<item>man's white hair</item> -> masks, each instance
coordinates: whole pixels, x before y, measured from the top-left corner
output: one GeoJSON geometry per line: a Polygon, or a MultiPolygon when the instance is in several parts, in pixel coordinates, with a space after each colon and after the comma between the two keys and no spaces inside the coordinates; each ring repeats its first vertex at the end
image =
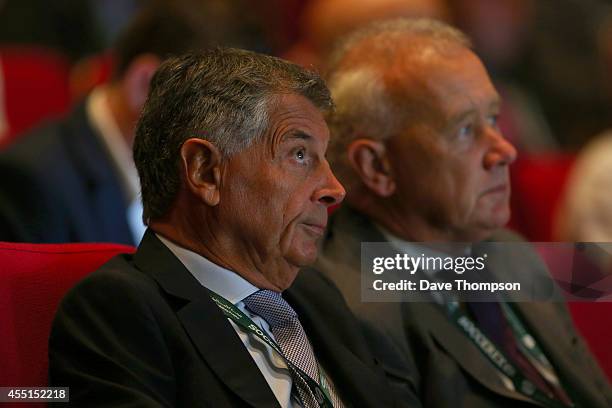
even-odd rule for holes
{"type": "Polygon", "coordinates": [[[354,32],[338,45],[331,55],[327,82],[337,109],[327,118],[332,136],[328,156],[336,174],[342,183],[350,186],[350,170],[346,154],[347,147],[354,140],[362,137],[377,140],[385,140],[401,129],[405,124],[408,117],[406,110],[383,78],[386,67],[392,67],[400,56],[399,50],[409,50],[416,55],[426,53],[443,53],[452,48],[472,48],[471,42],[468,37],[457,29],[445,23],[430,19],[420,19],[401,18],[372,23],[354,32]]]}

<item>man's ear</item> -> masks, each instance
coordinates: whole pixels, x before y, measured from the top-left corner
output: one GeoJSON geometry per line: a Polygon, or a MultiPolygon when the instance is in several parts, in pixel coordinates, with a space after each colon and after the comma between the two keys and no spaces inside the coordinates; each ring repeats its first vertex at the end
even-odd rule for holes
{"type": "Polygon", "coordinates": [[[160,64],[160,59],[153,54],[142,54],[135,58],[130,64],[123,77],[123,86],[130,110],[138,116],[146,100],[151,79],[160,64]]]}
{"type": "Polygon", "coordinates": [[[395,192],[396,186],[391,170],[391,167],[387,155],[387,149],[383,142],[377,141],[370,139],[356,139],[347,148],[348,159],[353,169],[359,176],[363,184],[376,194],[382,197],[389,197],[395,192]]]}
{"type": "Polygon", "coordinates": [[[196,138],[191,138],[183,143],[180,152],[182,165],[185,178],[185,183],[188,190],[206,204],[210,206],[216,206],[220,200],[220,193],[221,171],[220,167],[221,161],[221,155],[218,149],[209,141],[196,138]]]}

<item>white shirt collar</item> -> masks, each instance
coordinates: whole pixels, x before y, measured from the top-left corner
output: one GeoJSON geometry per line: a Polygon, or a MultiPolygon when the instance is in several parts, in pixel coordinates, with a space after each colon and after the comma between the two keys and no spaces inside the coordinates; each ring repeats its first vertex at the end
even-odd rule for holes
{"type": "Polygon", "coordinates": [[[447,257],[448,255],[440,251],[438,251],[422,243],[410,242],[404,240],[396,236],[380,225],[375,223],[375,226],[389,243],[397,250],[408,255],[417,257],[423,255],[430,257],[447,257]]]}
{"type": "MultiPolygon", "coordinates": [[[[425,243],[411,242],[406,241],[396,236],[380,225],[375,223],[375,226],[390,244],[394,248],[400,253],[404,253],[412,257],[418,257],[422,256],[436,258],[447,258],[449,255],[441,251],[432,248],[425,243]]],[[[431,295],[438,304],[444,304],[456,300],[453,295],[446,295],[441,292],[432,292],[431,295]]],[[[436,275],[439,271],[424,268],[422,271],[425,276],[430,279],[436,279],[436,275]]],[[[471,252],[471,247],[466,247],[466,256],[471,252]]]]}
{"type": "Polygon", "coordinates": [[[196,279],[201,285],[218,294],[233,304],[238,304],[245,298],[259,290],[260,289],[253,285],[238,274],[220,266],[210,261],[206,258],[194,252],[179,246],[159,235],[155,234],[170,250],[196,279]]]}
{"type": "Polygon", "coordinates": [[[102,87],[97,87],[92,92],[88,98],[86,104],[86,111],[90,122],[97,132],[110,154],[121,181],[123,192],[128,203],[134,202],[138,197],[140,189],[138,174],[133,161],[132,151],[126,142],[108,106],[106,88],[102,87]]]}

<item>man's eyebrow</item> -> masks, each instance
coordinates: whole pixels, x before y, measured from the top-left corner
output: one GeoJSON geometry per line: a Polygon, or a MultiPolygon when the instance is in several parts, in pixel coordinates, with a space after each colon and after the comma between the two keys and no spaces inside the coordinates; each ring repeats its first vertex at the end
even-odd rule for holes
{"type": "MultiPolygon", "coordinates": [[[[455,125],[461,122],[469,116],[477,114],[477,108],[471,108],[458,114],[451,119],[451,125],[455,125]]],[[[500,110],[502,103],[501,97],[498,96],[493,100],[489,104],[489,109],[494,110],[500,110]]]]}
{"type": "Polygon", "coordinates": [[[464,111],[456,115],[451,119],[450,124],[452,126],[454,126],[461,122],[468,117],[469,117],[476,114],[476,110],[474,109],[470,109],[465,111],[464,111]]]}
{"type": "Polygon", "coordinates": [[[313,138],[311,135],[301,130],[296,130],[286,134],[283,138],[284,141],[292,140],[294,139],[298,139],[308,141],[312,140],[313,138]]]}

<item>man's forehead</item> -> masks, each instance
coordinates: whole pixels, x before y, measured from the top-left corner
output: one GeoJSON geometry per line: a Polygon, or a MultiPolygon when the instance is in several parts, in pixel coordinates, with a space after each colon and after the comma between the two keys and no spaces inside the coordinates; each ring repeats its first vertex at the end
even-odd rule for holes
{"type": "Polygon", "coordinates": [[[302,142],[308,144],[327,144],[329,140],[330,135],[326,125],[317,129],[311,128],[307,126],[302,127],[298,123],[294,126],[289,126],[284,129],[282,129],[277,138],[277,143],[285,143],[302,142]]]}
{"type": "Polygon", "coordinates": [[[479,58],[470,50],[464,47],[458,47],[448,53],[430,52],[425,52],[418,54],[408,53],[393,66],[386,71],[387,80],[391,89],[395,89],[405,102],[413,102],[426,105],[437,104],[452,96],[466,99],[473,97],[490,104],[499,103],[499,96],[493,85],[487,72],[479,58]]]}
{"type": "Polygon", "coordinates": [[[425,86],[435,81],[437,76],[446,76],[454,71],[451,67],[456,65],[469,59],[479,59],[472,51],[464,46],[456,44],[448,44],[444,46],[436,45],[430,40],[421,40],[414,43],[401,45],[394,52],[395,55],[392,61],[384,66],[388,74],[396,77],[404,82],[408,85],[425,86]]]}
{"type": "Polygon", "coordinates": [[[271,143],[277,143],[294,140],[300,140],[312,142],[322,141],[326,142],[329,137],[329,131],[326,123],[324,119],[324,113],[307,98],[301,95],[295,94],[286,94],[276,97],[270,112],[270,132],[272,136],[271,143]]]}

